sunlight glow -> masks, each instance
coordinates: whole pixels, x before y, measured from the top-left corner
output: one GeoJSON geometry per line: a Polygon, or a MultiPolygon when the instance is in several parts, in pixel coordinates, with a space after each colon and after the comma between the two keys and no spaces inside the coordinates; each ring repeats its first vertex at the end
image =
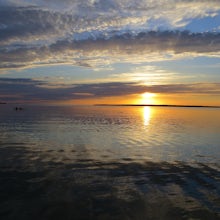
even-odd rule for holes
{"type": "Polygon", "coordinates": [[[156,94],[147,92],[145,93],[143,93],[142,96],[144,98],[151,98],[156,96],[156,94]]]}
{"type": "Polygon", "coordinates": [[[151,93],[146,92],[146,93],[141,94],[142,99],[141,100],[141,104],[155,104],[155,99],[153,99],[157,96],[155,95],[157,94],[151,93]]]}

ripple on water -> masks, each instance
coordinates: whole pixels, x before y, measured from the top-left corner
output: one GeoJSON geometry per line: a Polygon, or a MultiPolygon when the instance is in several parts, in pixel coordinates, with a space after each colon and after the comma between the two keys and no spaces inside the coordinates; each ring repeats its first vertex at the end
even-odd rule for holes
{"type": "Polygon", "coordinates": [[[24,115],[12,115],[10,111],[0,114],[0,173],[0,219],[72,219],[72,215],[77,219],[220,219],[220,191],[219,142],[220,118],[219,111],[203,109],[198,110],[188,109],[152,108],[144,118],[142,108],[119,108],[77,107],[67,108],[41,107],[29,108],[24,115]]]}

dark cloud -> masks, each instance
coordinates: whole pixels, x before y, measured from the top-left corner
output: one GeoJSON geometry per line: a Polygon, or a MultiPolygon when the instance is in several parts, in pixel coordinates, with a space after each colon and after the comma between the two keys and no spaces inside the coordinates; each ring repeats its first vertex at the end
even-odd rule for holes
{"type": "Polygon", "coordinates": [[[37,101],[61,101],[73,99],[81,99],[96,98],[114,96],[123,96],[135,94],[140,94],[145,92],[160,93],[164,94],[175,93],[180,94],[185,93],[207,94],[220,95],[220,83],[204,83],[186,84],[152,85],[151,86],[141,85],[134,83],[123,83],[119,82],[109,83],[79,84],[71,85],[68,87],[57,87],[46,82],[37,80],[27,79],[20,79],[0,78],[0,87],[1,101],[37,101]]]}
{"type": "Polygon", "coordinates": [[[44,30],[50,29],[51,28],[47,25],[47,21],[45,19],[44,23],[41,23],[41,17],[37,11],[30,8],[30,9],[23,10],[23,8],[17,8],[5,7],[0,9],[0,18],[2,30],[0,33],[0,42],[5,42],[6,40],[10,40],[11,38],[15,38],[19,39],[23,38],[27,35],[33,35],[36,33],[41,32],[44,30]]]}
{"type": "Polygon", "coordinates": [[[0,45],[8,45],[12,44],[13,45],[17,43],[17,42],[21,42],[25,45],[27,45],[27,40],[31,44],[35,42],[42,41],[46,42],[52,38],[57,38],[65,36],[66,32],[67,32],[71,29],[70,27],[75,24],[76,20],[75,18],[69,15],[62,15],[61,13],[50,11],[44,10],[34,7],[2,7],[0,10],[0,45]]]}

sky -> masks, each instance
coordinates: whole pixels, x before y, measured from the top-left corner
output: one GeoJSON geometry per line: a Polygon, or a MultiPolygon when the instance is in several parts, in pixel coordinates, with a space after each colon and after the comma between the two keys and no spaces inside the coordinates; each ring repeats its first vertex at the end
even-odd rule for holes
{"type": "Polygon", "coordinates": [[[220,0],[214,0],[125,0],[0,0],[0,102],[15,103],[78,104],[161,104],[194,105],[220,105],[220,0]]]}

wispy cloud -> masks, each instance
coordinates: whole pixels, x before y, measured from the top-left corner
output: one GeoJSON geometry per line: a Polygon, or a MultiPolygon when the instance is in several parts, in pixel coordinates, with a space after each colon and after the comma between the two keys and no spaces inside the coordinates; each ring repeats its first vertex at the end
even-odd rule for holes
{"type": "Polygon", "coordinates": [[[186,76],[183,74],[181,75],[175,72],[173,72],[151,65],[146,65],[148,66],[141,65],[130,70],[132,71],[128,72],[127,72],[119,74],[112,74],[111,77],[114,81],[118,81],[126,82],[124,81],[134,82],[138,83],[142,85],[154,85],[158,84],[158,82],[161,84],[165,84],[169,83],[174,82],[178,79],[178,81],[182,81],[182,80],[186,79],[190,80],[194,76],[186,76]]]}

